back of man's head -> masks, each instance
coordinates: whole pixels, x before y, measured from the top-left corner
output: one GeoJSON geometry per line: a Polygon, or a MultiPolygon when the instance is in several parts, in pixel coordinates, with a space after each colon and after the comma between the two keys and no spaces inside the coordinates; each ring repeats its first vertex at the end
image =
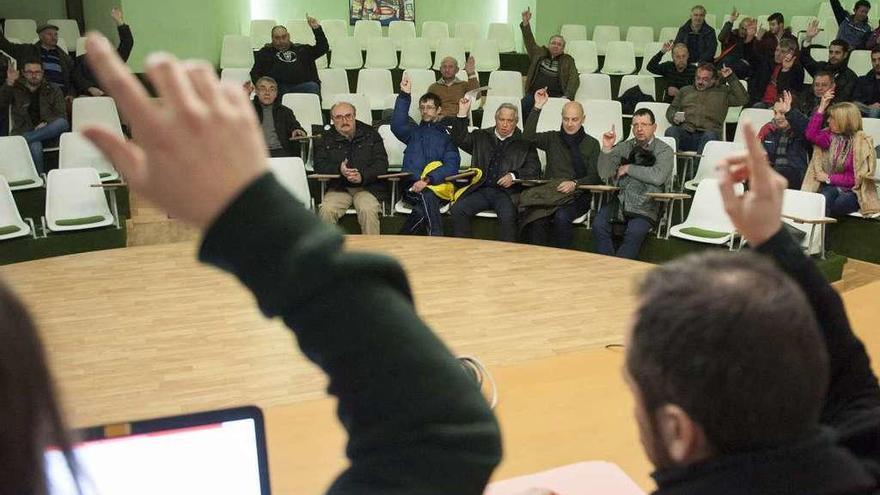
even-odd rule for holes
{"type": "Polygon", "coordinates": [[[804,294],[794,282],[765,258],[751,253],[730,254],[714,253],[689,256],[656,269],[649,274],[639,289],[640,300],[627,351],[626,368],[650,423],[658,409],[670,404],[679,407],[703,430],[709,455],[715,457],[773,447],[796,441],[810,434],[817,426],[828,382],[828,357],[814,314],[804,294]]]}

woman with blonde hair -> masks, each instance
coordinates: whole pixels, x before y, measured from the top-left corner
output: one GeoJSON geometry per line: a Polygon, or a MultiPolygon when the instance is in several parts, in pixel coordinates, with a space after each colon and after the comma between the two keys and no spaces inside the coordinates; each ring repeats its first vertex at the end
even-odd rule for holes
{"type": "Polygon", "coordinates": [[[715,59],[716,66],[726,66],[732,68],[739,79],[746,79],[752,75],[753,70],[745,55],[745,46],[754,40],[757,32],[757,19],[750,17],[744,17],[737,28],[732,28],[740,15],[735,8],[730,15],[729,20],[725,22],[717,38],[721,43],[721,52],[715,59]]]}
{"type": "Polygon", "coordinates": [[[811,118],[805,133],[808,141],[814,144],[814,152],[801,187],[804,191],[819,192],[826,197],[826,216],[839,217],[861,210],[863,214],[880,212],[880,203],[874,181],[876,158],[873,139],[862,130],[862,118],[859,110],[853,103],[845,102],[828,106],[834,95],[834,90],[829,90],[823,95],[819,106],[811,118]],[[828,128],[822,128],[822,121],[826,108],[828,112],[828,128]]]}

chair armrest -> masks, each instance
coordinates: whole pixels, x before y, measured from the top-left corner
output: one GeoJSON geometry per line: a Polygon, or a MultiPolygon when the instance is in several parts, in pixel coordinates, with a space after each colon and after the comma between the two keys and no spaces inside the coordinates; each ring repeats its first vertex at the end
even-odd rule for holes
{"type": "Polygon", "coordinates": [[[704,156],[693,151],[680,151],[682,152],[677,152],[676,151],[675,156],[679,157],[692,158],[701,158],[704,156]]]}
{"type": "Polygon", "coordinates": [[[652,199],[660,201],[680,200],[689,199],[691,198],[691,195],[683,193],[647,193],[646,196],[652,199]]]}
{"type": "Polygon", "coordinates": [[[291,141],[309,141],[309,140],[321,138],[323,136],[320,134],[313,134],[315,135],[308,136],[292,137],[288,139],[291,141]]]}
{"type": "Polygon", "coordinates": [[[809,219],[794,216],[790,215],[782,214],[782,218],[788,219],[800,224],[812,224],[816,225],[825,224],[837,223],[837,219],[828,217],[809,219]]]}
{"type": "Polygon", "coordinates": [[[513,183],[517,184],[521,184],[528,187],[533,186],[545,184],[549,182],[549,180],[539,179],[513,179],[513,183]]]}
{"type": "Polygon", "coordinates": [[[618,191],[619,187],[615,186],[603,185],[580,185],[576,187],[578,189],[590,191],[592,193],[601,193],[618,191]]]}
{"type": "Polygon", "coordinates": [[[307,176],[308,180],[309,179],[317,180],[321,182],[324,182],[335,179],[338,179],[342,176],[339,174],[312,174],[307,176]]]}
{"type": "Polygon", "coordinates": [[[476,170],[467,170],[467,171],[452,175],[448,176],[443,180],[446,182],[452,182],[461,179],[465,179],[476,175],[476,170]]]}
{"type": "Polygon", "coordinates": [[[390,181],[394,182],[398,181],[403,178],[408,177],[411,175],[409,172],[399,172],[395,173],[384,174],[376,177],[379,179],[386,179],[390,181]]]}
{"type": "Polygon", "coordinates": [[[127,183],[123,182],[114,182],[110,183],[91,184],[90,187],[95,187],[109,189],[121,187],[128,187],[127,183]]]}

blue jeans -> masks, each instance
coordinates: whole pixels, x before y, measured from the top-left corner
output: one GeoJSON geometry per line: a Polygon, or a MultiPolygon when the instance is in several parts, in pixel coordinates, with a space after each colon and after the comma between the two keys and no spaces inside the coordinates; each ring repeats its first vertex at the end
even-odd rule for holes
{"type": "Polygon", "coordinates": [[[412,183],[409,183],[404,194],[404,201],[411,205],[412,210],[406,221],[400,231],[401,234],[413,234],[421,230],[426,231],[429,236],[443,236],[442,218],[440,213],[441,201],[431,190],[426,187],[419,194],[408,190],[412,183]]]}
{"type": "Polygon", "coordinates": [[[564,248],[572,248],[573,241],[574,220],[588,212],[590,204],[587,194],[583,194],[577,197],[574,202],[559,208],[551,215],[534,221],[525,226],[527,240],[531,244],[564,248]],[[552,240],[550,235],[552,230],[552,240]]]}
{"type": "Polygon", "coordinates": [[[320,85],[316,82],[311,81],[297,84],[282,83],[278,83],[278,98],[282,98],[284,94],[293,93],[310,93],[320,95],[320,85]]]}
{"type": "Polygon", "coordinates": [[[26,140],[29,146],[32,157],[38,173],[46,173],[43,157],[43,143],[46,141],[59,138],[61,134],[69,130],[69,125],[66,119],[61,118],[52,122],[41,128],[26,132],[22,135],[26,140]]]}
{"type": "Polygon", "coordinates": [[[714,131],[697,131],[692,133],[677,125],[673,125],[666,130],[665,135],[666,136],[675,138],[678,151],[694,151],[701,155],[707,142],[715,140],[720,140],[719,134],[714,131]]]}
{"type": "Polygon", "coordinates": [[[822,185],[819,192],[825,196],[826,203],[825,208],[827,217],[839,217],[844,216],[859,210],[858,200],[856,195],[850,188],[841,188],[829,185],[822,185]]]}
{"type": "Polygon", "coordinates": [[[622,243],[616,251],[614,249],[610,219],[612,208],[605,207],[599,211],[592,224],[594,244],[597,253],[610,256],[614,256],[631,259],[637,259],[642,244],[652,226],[651,222],[644,218],[640,217],[631,218],[627,221],[622,243]]]}
{"type": "Polygon", "coordinates": [[[508,193],[500,188],[484,185],[466,194],[462,198],[455,202],[449,210],[453,221],[454,235],[458,237],[472,237],[471,217],[484,210],[494,210],[497,215],[500,226],[499,240],[512,242],[516,240],[517,218],[516,209],[508,193]]]}

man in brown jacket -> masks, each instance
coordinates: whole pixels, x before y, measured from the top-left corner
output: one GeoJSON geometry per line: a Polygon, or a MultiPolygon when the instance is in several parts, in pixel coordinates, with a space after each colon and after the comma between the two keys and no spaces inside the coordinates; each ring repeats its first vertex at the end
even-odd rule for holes
{"type": "Polygon", "coordinates": [[[441,116],[450,126],[457,114],[459,107],[459,102],[468,91],[476,90],[479,86],[479,81],[475,66],[475,58],[471,56],[466,60],[465,71],[469,77],[465,82],[457,78],[459,67],[457,60],[453,57],[445,57],[440,63],[440,74],[441,78],[429,86],[427,93],[437,94],[441,99],[441,116]]]}
{"type": "Polygon", "coordinates": [[[534,106],[534,92],[545,87],[550,97],[565,97],[573,101],[579,85],[579,76],[574,59],[569,55],[564,53],[565,45],[565,39],[558,34],[551,37],[547,46],[538,46],[536,42],[530,26],[532,14],[530,8],[522,12],[522,19],[521,28],[524,44],[530,60],[530,65],[525,84],[525,95],[520,105],[523,111],[523,120],[527,119],[529,113],[534,106]]]}

